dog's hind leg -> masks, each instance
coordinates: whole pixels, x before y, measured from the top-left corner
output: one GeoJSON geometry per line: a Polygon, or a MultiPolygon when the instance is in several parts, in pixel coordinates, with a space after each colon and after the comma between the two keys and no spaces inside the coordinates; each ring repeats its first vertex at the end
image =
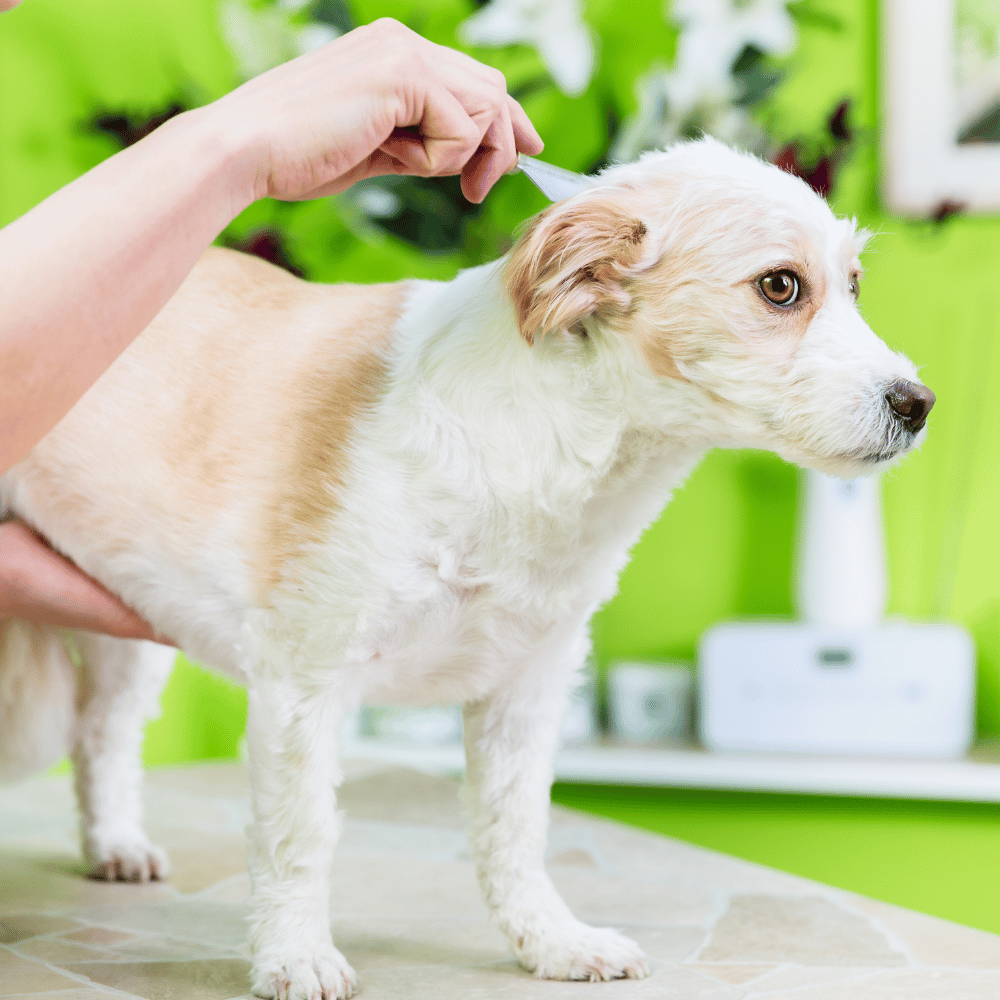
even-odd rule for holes
{"type": "Polygon", "coordinates": [[[58,629],[15,620],[0,622],[0,784],[20,780],[55,763],[70,750],[75,724],[76,672],[58,629]]]}
{"type": "Polygon", "coordinates": [[[155,714],[159,696],[176,659],[176,649],[149,642],[119,639],[91,633],[78,633],[78,646],[82,662],[77,737],[73,758],[77,794],[80,806],[83,849],[94,878],[140,882],[167,877],[168,863],[164,852],[148,840],[142,825],[142,766],[140,757],[144,722],[155,714]]]}
{"type": "Polygon", "coordinates": [[[559,650],[551,643],[529,662],[522,663],[502,688],[483,700],[465,705],[466,788],[464,792],[471,817],[471,836],[480,884],[486,901],[520,963],[543,978],[599,981],[617,978],[643,978],[649,970],[640,947],[614,930],[593,928],[575,918],[552,883],[544,867],[554,757],[569,690],[590,646],[583,630],[559,650]]]}

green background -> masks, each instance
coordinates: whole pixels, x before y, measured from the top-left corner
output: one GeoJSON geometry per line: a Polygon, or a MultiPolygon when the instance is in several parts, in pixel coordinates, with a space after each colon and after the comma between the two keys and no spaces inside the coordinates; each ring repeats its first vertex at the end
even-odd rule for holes
{"type": "MultiPolygon", "coordinates": [[[[890,614],[959,621],[973,632],[979,655],[978,723],[981,734],[1000,733],[1000,563],[998,413],[991,391],[1000,386],[997,328],[1000,219],[957,216],[943,223],[895,218],[882,208],[879,195],[879,23],[873,0],[804,0],[793,5],[801,40],[780,84],[754,112],[775,138],[815,145],[834,106],[849,98],[854,139],[832,196],[835,207],[878,233],[867,258],[861,310],[883,339],[911,356],[938,397],[924,450],[886,477],[883,489],[890,565],[890,614]]],[[[221,37],[213,0],[30,0],[0,21],[0,224],[8,222],[118,148],[90,125],[98,113],[151,114],[178,99],[190,105],[209,101],[238,83],[236,64],[221,37]]],[[[988,806],[561,786],[554,793],[562,801],[974,925],[1000,931],[1000,809],[988,806]]],[[[595,648],[601,665],[620,657],[693,658],[698,636],[712,622],[740,616],[792,614],[789,585],[799,473],[771,455],[720,451],[710,455],[639,544],[616,597],[595,619],[595,648]]],[[[522,177],[504,179],[482,208],[462,216],[460,241],[430,254],[359,219],[347,200],[287,205],[261,202],[231,227],[234,240],[263,224],[280,226],[290,236],[292,257],[313,279],[379,281],[414,275],[440,277],[504,251],[517,224],[544,203],[522,177]]],[[[603,158],[612,127],[635,108],[634,80],[655,62],[670,64],[676,34],[664,21],[660,1],[587,0],[586,15],[601,37],[600,71],[585,96],[570,100],[546,82],[538,57],[528,48],[474,51],[502,68],[547,142],[546,158],[574,169],[588,169],[603,158]]],[[[163,699],[164,714],[148,728],[146,763],[151,765],[236,754],[245,712],[244,693],[181,659],[163,699]]],[[[475,8],[469,0],[358,0],[348,6],[358,24],[389,13],[437,41],[455,45],[455,25],[475,8]]]]}

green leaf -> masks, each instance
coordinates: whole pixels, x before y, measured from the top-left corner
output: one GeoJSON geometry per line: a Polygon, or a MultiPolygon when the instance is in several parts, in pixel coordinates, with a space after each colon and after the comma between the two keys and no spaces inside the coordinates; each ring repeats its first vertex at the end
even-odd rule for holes
{"type": "Polygon", "coordinates": [[[788,11],[799,27],[809,27],[822,29],[835,32],[843,32],[846,26],[843,20],[828,10],[824,10],[816,0],[792,0],[787,6],[788,11]]]}

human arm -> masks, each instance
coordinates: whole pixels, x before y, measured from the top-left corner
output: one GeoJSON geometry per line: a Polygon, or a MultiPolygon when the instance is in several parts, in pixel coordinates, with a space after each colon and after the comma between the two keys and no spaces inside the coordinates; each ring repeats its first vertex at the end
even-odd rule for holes
{"type": "Polygon", "coordinates": [[[542,144],[519,106],[507,96],[501,75],[461,54],[429,42],[395,23],[381,20],[252,80],[213,104],[178,116],[132,147],[113,156],[0,231],[0,457],[0,472],[21,459],[58,421],[166,303],[213,239],[243,208],[262,196],[297,199],[337,193],[363,177],[389,173],[461,174],[465,195],[476,202],[515,160],[517,151],[538,152],[542,144]]]}
{"type": "Polygon", "coordinates": [[[142,618],[94,581],[82,574],[75,566],[53,550],[24,523],[16,520],[0,523],[0,620],[19,619],[53,626],[100,632],[121,638],[150,640],[172,644],[157,634],[142,618]]]}

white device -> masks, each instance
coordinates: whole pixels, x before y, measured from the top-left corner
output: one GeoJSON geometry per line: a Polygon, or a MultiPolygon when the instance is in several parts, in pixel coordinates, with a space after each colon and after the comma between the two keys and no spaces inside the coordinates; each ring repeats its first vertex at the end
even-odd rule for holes
{"type": "Polygon", "coordinates": [[[358,724],[358,735],[377,740],[384,743],[420,747],[444,746],[461,743],[463,729],[461,709],[459,705],[449,705],[418,707],[378,706],[363,705],[360,709],[358,724]]]}
{"type": "Polygon", "coordinates": [[[878,484],[876,477],[844,481],[809,470],[805,477],[795,588],[799,614],[804,620],[817,625],[850,628],[872,627],[878,624],[884,615],[887,597],[887,565],[878,484]]]}
{"type": "MultiPolygon", "coordinates": [[[[463,722],[461,706],[457,704],[419,707],[362,705],[346,720],[343,729],[344,737],[349,740],[363,739],[376,741],[381,744],[420,749],[460,746],[463,738],[463,722]]],[[[560,746],[574,746],[593,741],[598,733],[595,675],[593,665],[589,663],[580,684],[570,692],[560,734],[560,746]]]]}
{"type": "Polygon", "coordinates": [[[957,625],[941,623],[882,622],[887,593],[885,553],[877,481],[871,478],[846,482],[808,471],[796,583],[801,622],[735,622],[716,625],[703,636],[699,652],[700,736],[709,749],[806,752],[888,756],[957,757],[968,751],[974,732],[975,652],[970,636],[957,625]]]}
{"type": "Polygon", "coordinates": [[[597,714],[596,682],[593,661],[589,661],[581,684],[571,691],[562,723],[560,735],[560,746],[578,746],[596,740],[599,730],[597,714]]]}
{"type": "Polygon", "coordinates": [[[868,629],[851,629],[787,622],[737,622],[718,625],[704,634],[700,650],[701,739],[710,749],[831,753],[880,756],[955,757],[967,752],[973,735],[974,651],[967,633],[949,624],[888,623],[868,629]]]}
{"type": "Polygon", "coordinates": [[[682,665],[621,662],[610,666],[607,680],[609,716],[613,735],[631,742],[645,742],[690,736],[694,680],[691,669],[682,665]]]}

